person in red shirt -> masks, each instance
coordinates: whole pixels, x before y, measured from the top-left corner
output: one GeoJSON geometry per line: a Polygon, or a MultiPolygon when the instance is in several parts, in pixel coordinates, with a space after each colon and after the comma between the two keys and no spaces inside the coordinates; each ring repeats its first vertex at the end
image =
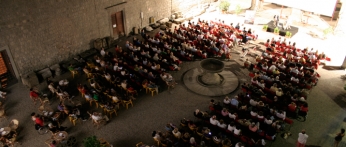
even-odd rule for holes
{"type": "Polygon", "coordinates": [[[305,103],[300,107],[299,114],[300,115],[304,117],[304,121],[305,121],[307,116],[308,110],[308,105],[309,104],[305,103]]]}
{"type": "Polygon", "coordinates": [[[290,116],[294,116],[295,118],[296,114],[296,111],[297,107],[296,103],[292,102],[288,105],[288,115],[290,116]]]}
{"type": "Polygon", "coordinates": [[[35,105],[36,104],[36,100],[39,100],[39,96],[37,91],[35,91],[32,87],[30,90],[30,97],[33,101],[35,105]]]}
{"type": "Polygon", "coordinates": [[[35,120],[35,124],[40,126],[43,127],[44,126],[44,122],[42,118],[37,114],[35,120]]]}

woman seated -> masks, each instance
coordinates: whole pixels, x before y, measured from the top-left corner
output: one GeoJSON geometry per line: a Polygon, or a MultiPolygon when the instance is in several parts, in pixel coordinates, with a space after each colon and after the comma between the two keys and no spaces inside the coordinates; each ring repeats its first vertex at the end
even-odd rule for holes
{"type": "Polygon", "coordinates": [[[227,126],[228,131],[233,132],[235,128],[235,124],[233,120],[228,126],[228,128],[227,126]]]}
{"type": "Polygon", "coordinates": [[[196,147],[197,145],[196,141],[195,141],[194,137],[191,137],[189,142],[191,143],[189,144],[193,147],[196,147]]]}
{"type": "Polygon", "coordinates": [[[231,140],[227,138],[223,140],[222,141],[222,145],[225,147],[231,147],[232,145],[231,140]]]}
{"type": "Polygon", "coordinates": [[[259,111],[257,116],[258,120],[262,120],[262,122],[264,118],[263,113],[262,111],[259,111]]]}
{"type": "Polygon", "coordinates": [[[246,127],[248,127],[251,123],[249,120],[245,119],[238,119],[238,123],[243,126],[246,127]]]}
{"type": "Polygon", "coordinates": [[[256,109],[254,108],[250,111],[250,115],[254,118],[256,118],[258,114],[256,109]]]}
{"type": "MultiPolygon", "coordinates": [[[[52,82],[48,85],[48,89],[54,94],[58,91],[57,90],[53,82],[52,82]]],[[[5,91],[4,93],[3,91],[0,95],[3,99],[5,97],[2,95],[6,95],[5,91]]]]}
{"type": "Polygon", "coordinates": [[[253,132],[257,132],[259,129],[259,123],[256,124],[255,122],[252,122],[250,126],[249,124],[249,130],[253,132]]]}
{"type": "Polygon", "coordinates": [[[283,120],[285,120],[286,116],[286,112],[282,110],[279,110],[276,114],[277,117],[283,120]]]}
{"type": "Polygon", "coordinates": [[[228,116],[229,114],[228,110],[226,108],[222,108],[224,109],[221,111],[222,116],[228,116]]]}
{"type": "Polygon", "coordinates": [[[216,119],[216,115],[213,115],[210,119],[210,124],[215,125],[216,125],[220,122],[216,119]]]}
{"type": "Polygon", "coordinates": [[[177,127],[173,129],[172,134],[177,138],[181,138],[181,133],[178,129],[177,127]]]}
{"type": "Polygon", "coordinates": [[[223,102],[225,103],[223,104],[230,104],[231,100],[231,98],[230,100],[228,96],[226,96],[223,102]]]}
{"type": "Polygon", "coordinates": [[[182,139],[185,140],[189,140],[190,138],[190,134],[187,132],[186,131],[183,135],[182,139]]]}
{"type": "Polygon", "coordinates": [[[221,136],[220,135],[216,135],[213,137],[213,141],[217,144],[221,143],[221,136]]]}
{"type": "Polygon", "coordinates": [[[219,127],[223,129],[225,129],[227,126],[222,119],[221,119],[217,125],[219,127]]]}
{"type": "Polygon", "coordinates": [[[160,131],[156,132],[158,131],[153,131],[152,134],[153,139],[157,141],[160,141],[163,135],[162,134],[160,131]]]}
{"type": "Polygon", "coordinates": [[[109,121],[109,117],[108,119],[107,115],[103,115],[100,113],[94,112],[91,114],[88,112],[87,112],[95,123],[101,123],[99,122],[104,121],[108,122],[109,121]]]}
{"type": "Polygon", "coordinates": [[[239,136],[240,134],[241,136],[241,131],[240,126],[236,125],[236,127],[235,127],[233,132],[234,134],[239,136]]]}

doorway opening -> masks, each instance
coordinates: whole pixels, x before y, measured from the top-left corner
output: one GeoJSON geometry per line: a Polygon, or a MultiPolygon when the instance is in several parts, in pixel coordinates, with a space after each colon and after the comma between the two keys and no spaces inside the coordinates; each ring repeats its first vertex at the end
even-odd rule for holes
{"type": "Polygon", "coordinates": [[[17,83],[18,81],[10,59],[8,54],[7,51],[8,50],[1,50],[0,53],[0,88],[5,88],[12,85],[17,83]]]}
{"type": "Polygon", "coordinates": [[[119,11],[111,15],[112,26],[113,32],[113,37],[116,38],[120,38],[118,37],[123,36],[125,35],[124,32],[125,34],[124,26],[123,11],[119,11]]]}

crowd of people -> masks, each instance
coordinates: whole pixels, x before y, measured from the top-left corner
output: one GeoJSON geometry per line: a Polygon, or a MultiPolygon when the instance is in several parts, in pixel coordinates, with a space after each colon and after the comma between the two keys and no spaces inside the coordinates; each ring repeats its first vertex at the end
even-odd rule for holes
{"type": "MultiPolygon", "coordinates": [[[[256,57],[255,62],[245,61],[244,66],[250,69],[251,83],[243,83],[242,88],[243,92],[232,98],[225,97],[222,105],[212,100],[209,106],[211,113],[195,110],[194,114],[200,121],[194,121],[183,119],[178,127],[172,123],[167,124],[165,132],[155,131],[151,135],[157,143],[169,146],[180,144],[194,146],[201,146],[213,144],[220,145],[242,147],[246,145],[253,146],[264,146],[267,140],[275,140],[278,131],[283,131],[293,121],[287,117],[295,117],[300,114],[305,120],[308,112],[308,105],[306,101],[309,90],[318,83],[319,74],[314,70],[318,68],[319,60],[325,58],[324,54],[307,48],[303,50],[297,49],[295,45],[280,39],[268,40],[266,44],[267,49],[262,55],[256,57]]],[[[117,45],[115,49],[115,54],[101,49],[99,54],[94,56],[93,60],[76,59],[80,65],[70,65],[67,69],[73,73],[86,74],[88,84],[78,84],[77,89],[86,101],[108,110],[118,110],[120,104],[124,105],[131,104],[140,91],[144,88],[151,88],[158,92],[166,88],[174,88],[177,83],[169,72],[179,70],[184,61],[189,61],[211,57],[231,58],[230,50],[240,44],[247,44],[249,40],[255,40],[258,36],[250,29],[240,30],[240,24],[233,26],[233,24],[227,25],[222,21],[205,21],[199,19],[197,23],[189,21],[186,27],[184,23],[171,30],[160,31],[154,36],[142,34],[143,41],[135,37],[125,43],[125,49],[117,45]]],[[[102,121],[109,122],[108,116],[101,113],[82,111],[78,103],[74,104],[72,92],[67,91],[68,81],[63,81],[56,84],[49,80],[48,88],[60,101],[57,111],[75,119],[81,119],[85,120],[90,117],[96,124],[102,121]],[[67,106],[65,100],[71,102],[73,106],[67,106]]],[[[59,125],[59,119],[50,119],[48,127],[53,134],[67,129],[59,125]]],[[[43,116],[33,113],[32,118],[37,128],[45,126],[43,116]]],[[[39,101],[44,104],[38,91],[31,89],[30,96],[34,102],[39,101]]],[[[48,112],[49,116],[55,114],[48,112]]]]}

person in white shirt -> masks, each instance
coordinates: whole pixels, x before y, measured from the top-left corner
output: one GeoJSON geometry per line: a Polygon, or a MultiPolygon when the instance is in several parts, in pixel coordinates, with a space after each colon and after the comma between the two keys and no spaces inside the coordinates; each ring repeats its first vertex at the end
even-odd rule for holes
{"type": "Polygon", "coordinates": [[[103,120],[108,121],[109,121],[109,119],[105,114],[103,117],[101,113],[93,112],[95,113],[91,114],[90,113],[88,114],[92,116],[91,117],[95,122],[99,122],[103,120]]]}
{"type": "Polygon", "coordinates": [[[103,47],[100,52],[101,56],[105,57],[103,56],[105,56],[105,51],[103,47]]]}
{"type": "Polygon", "coordinates": [[[244,147],[243,143],[239,142],[234,146],[237,147],[244,147]]]}
{"type": "Polygon", "coordinates": [[[115,71],[118,71],[119,69],[118,63],[115,63],[113,67],[114,72],[115,71]]]}
{"type": "Polygon", "coordinates": [[[251,105],[255,107],[256,107],[258,103],[255,99],[252,98],[252,100],[251,98],[249,102],[250,104],[251,105]]]}
{"type": "Polygon", "coordinates": [[[265,87],[265,85],[264,80],[262,80],[258,83],[257,83],[259,87],[261,87],[263,90],[265,87]]]}
{"type": "Polygon", "coordinates": [[[299,79],[295,77],[292,76],[291,79],[291,81],[293,81],[297,83],[299,83],[299,79]]]}
{"type": "Polygon", "coordinates": [[[276,115],[277,117],[283,119],[281,120],[285,120],[286,116],[286,112],[281,110],[280,111],[279,110],[277,114],[276,112],[276,115]]]}
{"type": "Polygon", "coordinates": [[[228,96],[226,96],[224,100],[224,104],[230,104],[231,100],[231,98],[230,100],[228,96]]]}
{"type": "Polygon", "coordinates": [[[237,126],[234,128],[234,132],[232,132],[236,135],[240,135],[241,130],[239,126],[237,126]]]}
{"type": "Polygon", "coordinates": [[[268,124],[266,125],[271,125],[273,122],[269,115],[264,119],[264,123],[268,124]]]}
{"type": "Polygon", "coordinates": [[[285,69],[286,67],[284,64],[280,63],[279,63],[278,67],[282,69],[285,69]]]}
{"type": "Polygon", "coordinates": [[[217,125],[219,127],[223,129],[224,129],[228,126],[224,123],[223,119],[222,121],[221,119],[217,125]]]}
{"type": "Polygon", "coordinates": [[[307,141],[308,137],[308,136],[305,131],[306,130],[302,130],[302,132],[298,134],[297,147],[304,147],[307,141]]]}
{"type": "Polygon", "coordinates": [[[256,116],[258,115],[256,110],[252,110],[251,112],[250,110],[250,115],[254,117],[258,117],[256,116]]]}
{"type": "Polygon", "coordinates": [[[234,122],[232,121],[228,126],[228,128],[227,129],[231,132],[233,132],[235,128],[234,122]]]}
{"type": "Polygon", "coordinates": [[[216,120],[216,116],[214,114],[210,119],[210,123],[213,125],[217,125],[219,122],[220,121],[216,120]]]}
{"type": "Polygon", "coordinates": [[[276,69],[277,67],[276,68],[275,64],[274,64],[269,67],[269,71],[272,71],[276,69]]]}
{"type": "Polygon", "coordinates": [[[294,67],[296,68],[293,68],[290,72],[297,74],[299,73],[298,68],[299,67],[294,67]]]}
{"type": "Polygon", "coordinates": [[[173,129],[172,133],[176,138],[180,138],[181,136],[181,132],[179,132],[178,128],[174,128],[174,131],[173,129]]]}

